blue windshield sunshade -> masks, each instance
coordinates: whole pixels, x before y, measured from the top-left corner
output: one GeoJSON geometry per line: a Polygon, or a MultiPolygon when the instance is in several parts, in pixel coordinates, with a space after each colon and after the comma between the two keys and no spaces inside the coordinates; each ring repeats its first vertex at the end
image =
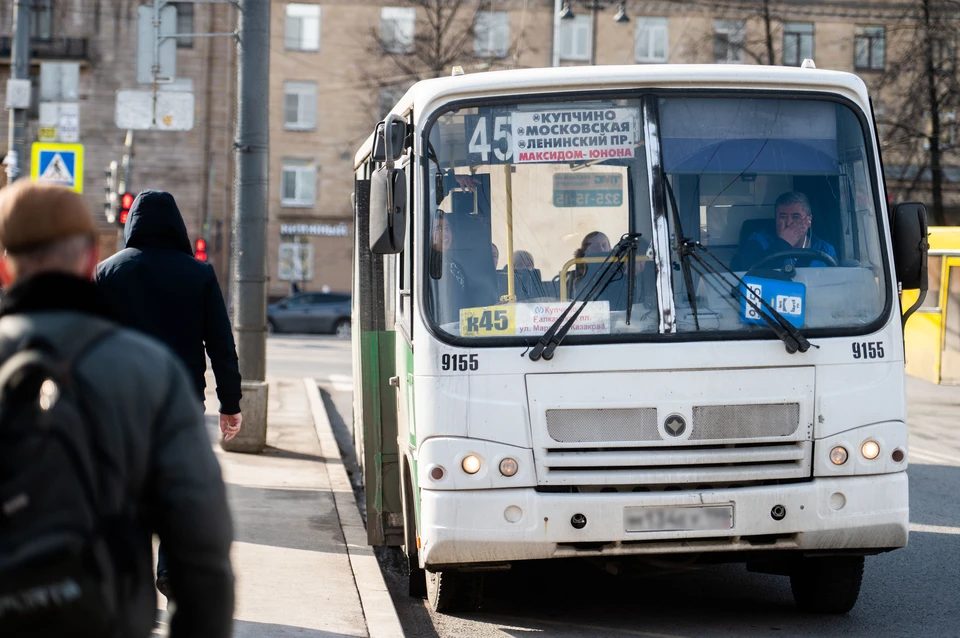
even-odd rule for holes
{"type": "Polygon", "coordinates": [[[663,143],[664,164],[668,173],[770,173],[774,172],[820,174],[835,174],[839,172],[835,140],[747,139],[713,140],[682,138],[664,138],[663,143]]]}

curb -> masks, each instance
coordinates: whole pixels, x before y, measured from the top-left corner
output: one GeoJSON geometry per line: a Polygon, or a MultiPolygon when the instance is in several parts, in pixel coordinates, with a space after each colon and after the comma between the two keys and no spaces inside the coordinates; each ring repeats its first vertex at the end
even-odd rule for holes
{"type": "Polygon", "coordinates": [[[378,561],[367,541],[367,533],[355,501],[352,486],[341,458],[329,419],[316,381],[312,378],[304,378],[311,413],[323,456],[343,534],[345,539],[348,556],[370,638],[403,638],[404,634],[390,594],[383,578],[378,561]]]}

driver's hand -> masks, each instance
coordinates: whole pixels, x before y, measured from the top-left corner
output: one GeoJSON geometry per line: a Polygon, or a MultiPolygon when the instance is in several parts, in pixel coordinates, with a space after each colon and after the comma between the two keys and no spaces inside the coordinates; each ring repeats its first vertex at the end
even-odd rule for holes
{"type": "Polygon", "coordinates": [[[780,232],[779,237],[794,247],[801,247],[804,239],[810,227],[811,218],[808,216],[784,227],[780,232]]]}

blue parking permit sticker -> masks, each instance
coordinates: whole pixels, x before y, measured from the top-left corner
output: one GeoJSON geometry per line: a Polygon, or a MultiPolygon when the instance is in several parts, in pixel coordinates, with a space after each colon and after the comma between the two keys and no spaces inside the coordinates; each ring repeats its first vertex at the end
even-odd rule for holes
{"type": "MultiPolygon", "coordinates": [[[[798,328],[803,327],[805,315],[805,298],[806,288],[804,284],[797,282],[751,277],[743,277],[748,297],[763,311],[769,314],[759,302],[758,297],[763,299],[793,325],[798,328]]],[[[758,325],[767,325],[765,321],[754,307],[744,299],[741,308],[741,319],[743,323],[758,325]]]]}

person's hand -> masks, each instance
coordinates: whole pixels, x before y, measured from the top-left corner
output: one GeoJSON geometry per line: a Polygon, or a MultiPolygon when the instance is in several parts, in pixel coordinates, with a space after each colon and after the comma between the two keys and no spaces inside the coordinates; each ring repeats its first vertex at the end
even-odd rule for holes
{"type": "Polygon", "coordinates": [[[239,433],[242,422],[242,414],[238,413],[234,415],[228,415],[220,414],[219,423],[221,431],[224,435],[224,441],[228,441],[235,437],[239,433]]]}
{"type": "Polygon", "coordinates": [[[470,192],[476,192],[476,180],[470,175],[461,175],[463,174],[454,176],[459,187],[466,190],[470,192]]]}
{"type": "Polygon", "coordinates": [[[787,225],[780,230],[779,237],[785,241],[793,247],[800,247],[810,227],[812,221],[810,216],[806,216],[796,221],[787,225]]]}

